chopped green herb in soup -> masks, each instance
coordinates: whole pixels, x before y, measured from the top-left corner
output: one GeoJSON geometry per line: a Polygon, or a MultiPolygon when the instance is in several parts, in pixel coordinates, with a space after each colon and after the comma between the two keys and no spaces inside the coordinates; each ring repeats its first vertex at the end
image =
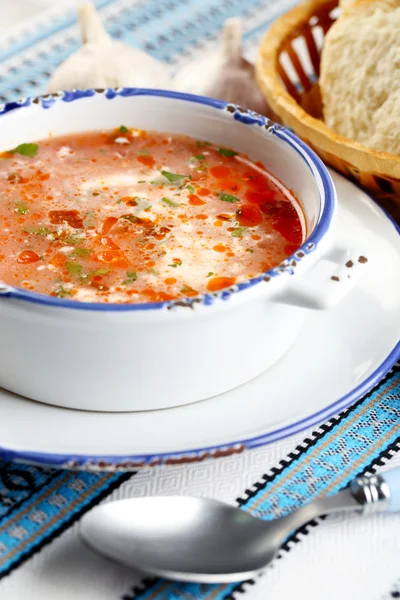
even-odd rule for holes
{"type": "Polygon", "coordinates": [[[113,131],[86,133],[21,144],[0,154],[0,280],[14,286],[53,296],[87,302],[120,303],[156,302],[194,296],[206,292],[214,292],[247,280],[277,265],[300,246],[304,238],[301,210],[295,198],[258,163],[231,149],[183,136],[135,130],[122,125],[113,131]]]}

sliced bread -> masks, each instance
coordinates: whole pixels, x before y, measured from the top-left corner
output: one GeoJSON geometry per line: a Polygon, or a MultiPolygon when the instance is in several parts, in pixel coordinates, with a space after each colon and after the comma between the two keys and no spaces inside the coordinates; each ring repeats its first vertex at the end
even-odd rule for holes
{"type": "Polygon", "coordinates": [[[342,14],[327,33],[321,58],[320,84],[325,122],[335,132],[375,150],[400,155],[400,0],[357,0],[350,2],[345,0],[342,14]]]}

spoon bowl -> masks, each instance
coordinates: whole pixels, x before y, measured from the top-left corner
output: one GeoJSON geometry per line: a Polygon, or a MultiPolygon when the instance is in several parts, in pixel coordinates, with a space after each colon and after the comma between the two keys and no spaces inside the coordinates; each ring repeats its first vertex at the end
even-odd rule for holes
{"type": "Polygon", "coordinates": [[[184,581],[192,581],[195,572],[196,581],[212,583],[220,582],[222,573],[226,582],[250,578],[272,560],[276,552],[276,545],[271,538],[279,537],[280,527],[270,527],[280,521],[264,522],[241,510],[213,499],[178,496],[162,496],[123,500],[102,505],[85,517],[81,530],[82,537],[90,547],[123,564],[132,566],[134,560],[135,567],[145,572],[169,579],[178,579],[184,581]]]}
{"type": "Polygon", "coordinates": [[[400,468],[380,475],[364,476],[353,480],[349,487],[333,495],[316,499],[281,518],[264,521],[240,509],[212,499],[183,496],[158,496],[128,499],[107,503],[93,509],[81,521],[80,533],[85,542],[95,551],[116,561],[154,575],[168,579],[205,583],[219,583],[246,580],[256,575],[271,562],[285,540],[291,533],[317,516],[342,511],[355,511],[361,513],[388,511],[400,511],[400,468]]]}

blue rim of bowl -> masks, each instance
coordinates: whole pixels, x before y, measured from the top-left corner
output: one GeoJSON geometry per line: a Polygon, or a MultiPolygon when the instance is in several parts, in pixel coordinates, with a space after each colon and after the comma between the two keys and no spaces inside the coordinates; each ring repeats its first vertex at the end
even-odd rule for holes
{"type": "MultiPolygon", "coordinates": [[[[400,340],[375,371],[348,393],[326,407],[307,417],[283,427],[262,435],[223,444],[188,450],[138,455],[87,455],[73,454],[69,455],[7,449],[0,447],[0,458],[7,460],[16,460],[35,463],[48,466],[88,470],[106,470],[110,471],[135,469],[144,466],[153,466],[170,463],[174,464],[201,461],[207,458],[214,458],[256,448],[281,440],[320,423],[334,416],[357,401],[374,388],[400,359],[400,340]]],[[[388,213],[366,194],[383,213],[392,224],[400,237],[400,227],[388,213]]]]}
{"type": "Polygon", "coordinates": [[[315,180],[320,191],[322,208],[319,215],[317,223],[312,232],[294,254],[288,257],[278,266],[247,281],[213,294],[201,294],[195,298],[191,298],[152,303],[121,304],[89,303],[53,297],[5,285],[6,290],[0,294],[0,298],[11,298],[54,307],[84,310],[114,312],[123,312],[156,310],[184,305],[191,306],[195,303],[200,303],[205,306],[212,305],[216,299],[227,300],[233,294],[244,290],[285,273],[291,275],[295,273],[293,265],[315,250],[318,244],[330,228],[336,205],[336,197],[334,185],[327,169],[317,154],[289,130],[254,112],[229,103],[207,97],[169,91],[140,88],[108,88],[100,90],[77,90],[60,92],[8,103],[0,107],[0,117],[12,111],[28,107],[35,104],[46,110],[51,108],[58,101],[71,102],[100,94],[111,100],[117,97],[148,96],[167,98],[205,105],[220,110],[224,110],[231,115],[233,119],[250,126],[258,126],[264,128],[267,134],[274,135],[287,144],[300,156],[310,169],[314,177],[319,176],[321,184],[315,180]]]}

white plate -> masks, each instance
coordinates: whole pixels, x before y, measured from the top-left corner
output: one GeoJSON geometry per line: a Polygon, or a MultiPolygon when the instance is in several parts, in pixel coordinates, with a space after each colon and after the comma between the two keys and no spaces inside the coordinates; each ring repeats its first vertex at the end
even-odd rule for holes
{"type": "Polygon", "coordinates": [[[400,357],[400,236],[393,223],[369,197],[341,176],[333,173],[340,204],[338,236],[361,248],[368,259],[368,274],[336,310],[310,314],[308,322],[289,353],[276,365],[260,377],[228,393],[209,400],[178,408],[137,413],[93,413],[64,409],[34,402],[0,389],[0,457],[70,468],[135,468],[142,465],[201,459],[206,455],[215,457],[268,443],[287,436],[326,419],[352,403],[372,388],[400,357]]]}

